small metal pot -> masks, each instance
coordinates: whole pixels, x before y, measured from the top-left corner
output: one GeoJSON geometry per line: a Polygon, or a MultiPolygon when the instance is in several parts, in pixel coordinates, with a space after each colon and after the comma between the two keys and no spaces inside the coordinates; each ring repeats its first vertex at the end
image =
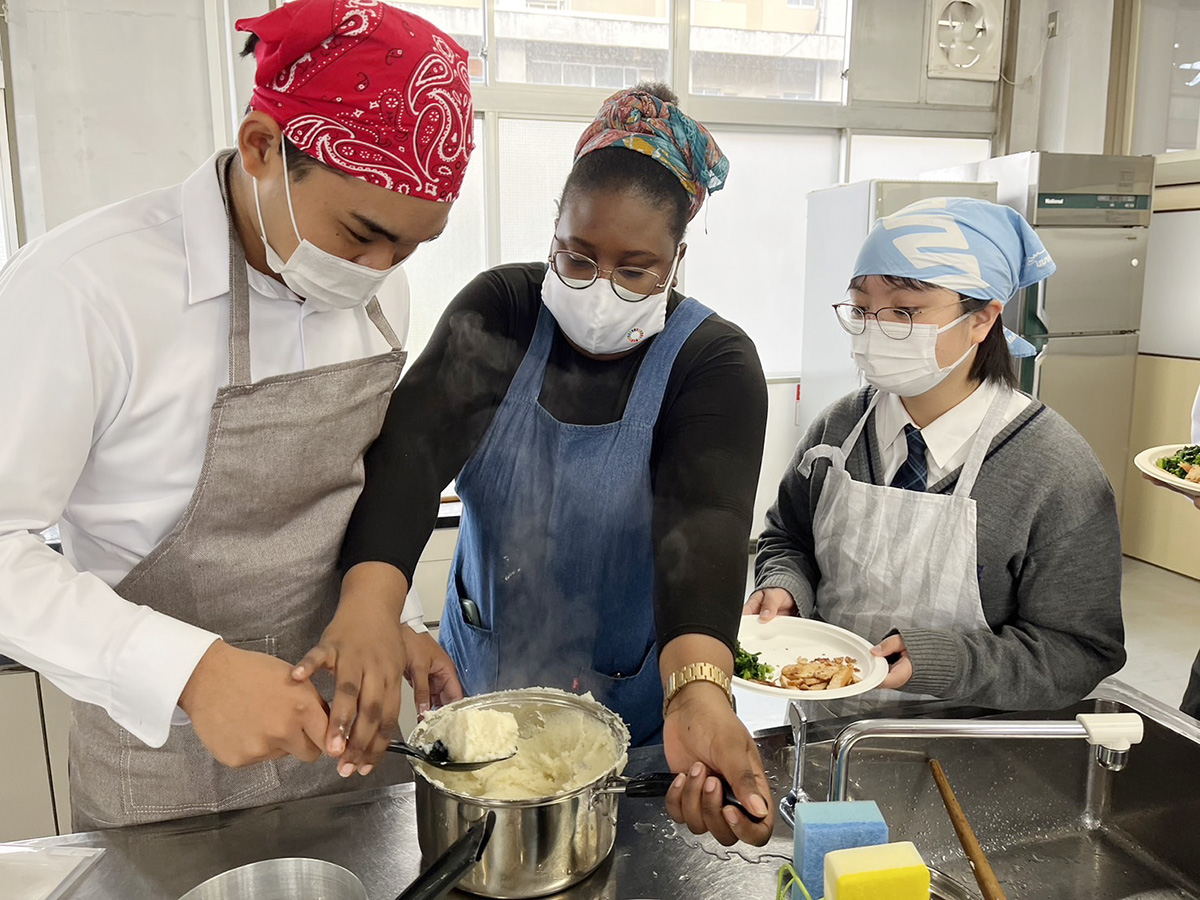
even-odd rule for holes
{"type": "Polygon", "coordinates": [[[303,858],[280,858],[257,862],[224,872],[191,889],[179,900],[367,900],[367,893],[361,881],[347,869],[323,860],[303,858]]]}
{"type": "MultiPolygon", "coordinates": [[[[593,700],[555,690],[529,689],[480,695],[452,703],[446,710],[481,707],[511,711],[520,723],[532,719],[540,711],[555,708],[577,708],[607,724],[618,749],[615,766],[594,781],[574,791],[543,799],[515,801],[480,799],[456,793],[431,780],[436,771],[414,762],[419,844],[426,859],[436,858],[490,811],[496,814],[496,827],[480,863],[458,884],[458,889],[493,898],[535,897],[558,892],[582,880],[600,866],[614,846],[619,795],[639,782],[621,777],[630,740],[628,729],[618,715],[593,700]]],[[[421,744],[420,724],[409,739],[410,743],[421,744]]],[[[661,794],[658,785],[646,789],[661,794]]]]}

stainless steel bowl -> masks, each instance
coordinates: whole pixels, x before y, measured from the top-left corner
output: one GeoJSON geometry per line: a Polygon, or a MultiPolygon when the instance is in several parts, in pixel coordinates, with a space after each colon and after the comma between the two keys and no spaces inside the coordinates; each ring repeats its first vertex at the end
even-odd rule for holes
{"type": "Polygon", "coordinates": [[[367,900],[367,893],[361,881],[347,869],[323,860],[303,858],[279,858],[254,863],[224,872],[191,889],[179,900],[367,900]]]}
{"type": "MultiPolygon", "coordinates": [[[[524,801],[490,800],[461,795],[431,781],[431,772],[418,763],[414,763],[419,844],[426,860],[433,860],[491,810],[497,817],[495,829],[481,861],[458,885],[458,889],[493,898],[535,897],[558,892],[582,880],[602,864],[614,845],[619,797],[613,782],[625,765],[630,732],[618,715],[592,699],[546,689],[527,689],[474,696],[447,706],[446,711],[479,706],[513,712],[520,724],[535,721],[539,712],[557,707],[578,709],[606,723],[616,743],[618,762],[596,780],[576,790],[545,799],[524,801]]],[[[418,725],[408,741],[419,745],[422,726],[418,725]]]]}

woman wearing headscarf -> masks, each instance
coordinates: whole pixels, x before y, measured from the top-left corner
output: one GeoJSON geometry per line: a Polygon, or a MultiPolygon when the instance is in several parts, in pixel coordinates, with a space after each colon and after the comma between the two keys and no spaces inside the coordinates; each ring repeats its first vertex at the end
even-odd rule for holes
{"type": "Polygon", "coordinates": [[[1120,604],[1121,551],[1113,491],[1083,438],[1056,413],[1017,389],[1012,356],[1032,355],[1034,348],[1002,328],[1000,311],[1017,291],[1051,276],[1055,265],[1029,225],[1016,211],[984,201],[942,198],[918,202],[875,224],[860,252],[846,301],[834,307],[868,386],[831,405],[808,429],[782,482],[758,548],[755,589],[745,609],[768,620],[779,613],[821,619],[867,637],[891,665],[883,687],[997,708],[1051,708],[1077,701],[1125,662],[1120,604]]]}
{"type": "Polygon", "coordinates": [[[401,603],[436,519],[440,490],[454,477],[464,509],[439,637],[450,658],[436,661],[428,678],[413,677],[420,708],[437,701],[499,689],[544,685],[593,694],[625,719],[637,744],[663,741],[669,763],[681,774],[667,799],[674,817],[729,844],[738,839],[764,843],[770,833],[769,790],[755,745],[731,707],[730,680],[766,414],[765,382],[754,345],[739,328],[672,289],[686,248],[683,233],[710,191],[722,187],[729,164],[706,129],[682,113],[669,89],[648,84],[613,95],[581,137],[547,240],[546,260],[486,270],[461,291],[445,312],[429,344],[394,394],[381,436],[368,455],[366,485],[345,539],[343,599],[380,597],[401,603]],[[726,777],[745,806],[768,819],[757,825],[720,801],[718,774],[726,777]]]}

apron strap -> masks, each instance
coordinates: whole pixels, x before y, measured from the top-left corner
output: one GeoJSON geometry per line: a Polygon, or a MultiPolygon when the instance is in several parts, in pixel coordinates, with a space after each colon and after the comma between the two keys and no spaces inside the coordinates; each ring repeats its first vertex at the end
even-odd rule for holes
{"type": "Polygon", "coordinates": [[[366,312],[369,318],[393,351],[399,351],[403,349],[402,343],[388,322],[376,297],[372,297],[366,306],[366,312]]]}
{"type": "Polygon", "coordinates": [[[819,444],[809,449],[805,454],[798,468],[800,474],[804,477],[810,477],[816,460],[826,458],[831,459],[831,468],[836,470],[845,468],[846,461],[862,433],[866,423],[879,400],[881,392],[876,391],[871,398],[865,411],[839,448],[828,444],[819,444]]]}
{"type": "Polygon", "coordinates": [[[1012,397],[1012,391],[1007,389],[997,391],[982,422],[979,430],[973,440],[972,445],[961,471],[954,492],[955,496],[969,497],[972,491],[983,462],[994,438],[1004,427],[1005,414],[1012,397]]]}
{"type": "Polygon", "coordinates": [[[553,315],[543,303],[539,309],[533,337],[507,393],[505,399],[511,398],[528,397],[536,401],[541,392],[546,364],[552,344],[556,325],[553,315]]]}
{"type": "Polygon", "coordinates": [[[640,366],[625,409],[624,420],[654,426],[658,419],[670,374],[679,352],[698,326],[713,315],[713,311],[695,299],[690,297],[683,300],[667,319],[663,332],[655,336],[640,366]]]}
{"type": "Polygon", "coordinates": [[[231,150],[218,156],[216,163],[219,184],[226,211],[228,226],[230,299],[229,354],[229,385],[234,386],[250,384],[250,355],[249,332],[250,324],[249,295],[245,256],[231,210],[230,193],[230,171],[236,152],[231,150]]]}

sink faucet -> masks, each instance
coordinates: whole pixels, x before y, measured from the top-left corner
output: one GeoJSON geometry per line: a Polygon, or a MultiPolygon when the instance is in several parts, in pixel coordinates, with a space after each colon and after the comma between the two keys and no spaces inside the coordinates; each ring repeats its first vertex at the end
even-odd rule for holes
{"type": "Polygon", "coordinates": [[[890,719],[861,720],[845,727],[834,741],[831,754],[830,800],[846,800],[849,786],[849,761],[851,752],[860,741],[870,738],[958,738],[1027,739],[1084,738],[1095,747],[1095,757],[1098,764],[1109,771],[1118,771],[1126,765],[1130,746],[1143,740],[1143,724],[1141,716],[1135,713],[1077,714],[1075,721],[1033,720],[924,720],[890,719]]]}
{"type": "Polygon", "coordinates": [[[793,700],[788,705],[788,720],[792,730],[794,753],[793,778],[791,790],[780,799],[779,808],[781,816],[789,826],[794,827],[795,805],[809,800],[803,789],[803,781],[804,763],[807,739],[808,718],[800,702],[793,700]]]}

